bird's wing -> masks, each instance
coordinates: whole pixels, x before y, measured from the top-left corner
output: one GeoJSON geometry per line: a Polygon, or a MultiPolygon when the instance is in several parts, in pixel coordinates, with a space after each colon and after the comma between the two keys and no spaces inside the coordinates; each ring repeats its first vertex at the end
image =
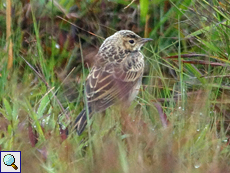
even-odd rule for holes
{"type": "Polygon", "coordinates": [[[138,61],[138,58],[142,58],[142,55],[138,53],[130,53],[120,62],[108,62],[102,65],[95,64],[87,78],[86,83],[86,91],[88,103],[92,107],[92,110],[101,111],[105,109],[113,104],[117,101],[122,100],[122,98],[127,97],[130,92],[141,78],[143,74],[144,65],[143,61],[138,61]]]}

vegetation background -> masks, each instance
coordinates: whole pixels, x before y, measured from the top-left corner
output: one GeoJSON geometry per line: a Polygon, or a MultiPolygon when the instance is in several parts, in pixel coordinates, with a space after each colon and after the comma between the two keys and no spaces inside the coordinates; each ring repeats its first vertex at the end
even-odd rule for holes
{"type": "Polygon", "coordinates": [[[22,173],[31,172],[35,173],[46,172],[52,173],[75,172],[123,172],[127,173],[132,172],[177,172],[208,173],[230,172],[229,131],[230,109],[229,105],[230,101],[229,61],[230,47],[230,2],[226,0],[93,0],[41,0],[37,1],[23,0],[2,0],[0,4],[0,138],[0,150],[6,151],[11,150],[22,151],[22,173]],[[99,47],[106,37],[121,29],[129,29],[144,37],[154,38],[153,42],[147,44],[142,50],[145,55],[146,66],[143,81],[143,86],[137,98],[129,109],[120,111],[115,106],[100,114],[93,117],[84,133],[80,136],[70,129],[68,137],[66,128],[72,123],[83,107],[83,84],[99,47]]]}

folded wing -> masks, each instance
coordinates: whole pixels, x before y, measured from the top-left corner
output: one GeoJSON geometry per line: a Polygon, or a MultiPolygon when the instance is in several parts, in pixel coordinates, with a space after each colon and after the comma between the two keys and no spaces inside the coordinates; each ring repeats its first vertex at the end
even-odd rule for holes
{"type": "Polygon", "coordinates": [[[120,101],[124,101],[128,100],[129,95],[136,85],[141,80],[143,73],[144,63],[142,55],[137,53],[129,53],[122,61],[106,62],[106,64],[96,63],[92,69],[86,81],[86,90],[88,105],[94,113],[96,112],[104,110],[115,103],[120,101]]]}

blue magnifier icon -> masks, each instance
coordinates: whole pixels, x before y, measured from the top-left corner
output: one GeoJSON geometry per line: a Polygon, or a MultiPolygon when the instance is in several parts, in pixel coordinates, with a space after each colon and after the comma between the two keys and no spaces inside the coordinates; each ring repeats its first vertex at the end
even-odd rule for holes
{"type": "Polygon", "coordinates": [[[18,168],[15,164],[15,159],[13,155],[9,154],[8,154],[4,156],[3,160],[4,164],[8,166],[12,166],[16,171],[18,168]]]}

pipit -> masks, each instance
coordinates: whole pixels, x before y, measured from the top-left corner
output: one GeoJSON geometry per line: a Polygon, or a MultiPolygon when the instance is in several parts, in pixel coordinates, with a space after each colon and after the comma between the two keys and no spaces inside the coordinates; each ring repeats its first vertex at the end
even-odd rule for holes
{"type": "Polygon", "coordinates": [[[141,85],[142,81],[144,66],[144,58],[140,50],[143,45],[147,42],[153,40],[149,38],[142,38],[133,32],[128,30],[121,30],[104,40],[104,41],[95,57],[95,62],[86,80],[85,85],[85,92],[87,100],[87,105],[81,112],[78,116],[75,122],[75,128],[79,136],[82,133],[87,123],[87,112],[90,119],[94,113],[103,111],[107,108],[116,103],[120,103],[123,105],[128,105],[134,100],[138,93],[141,85]],[[87,107],[88,111],[85,111],[87,107]]]}

